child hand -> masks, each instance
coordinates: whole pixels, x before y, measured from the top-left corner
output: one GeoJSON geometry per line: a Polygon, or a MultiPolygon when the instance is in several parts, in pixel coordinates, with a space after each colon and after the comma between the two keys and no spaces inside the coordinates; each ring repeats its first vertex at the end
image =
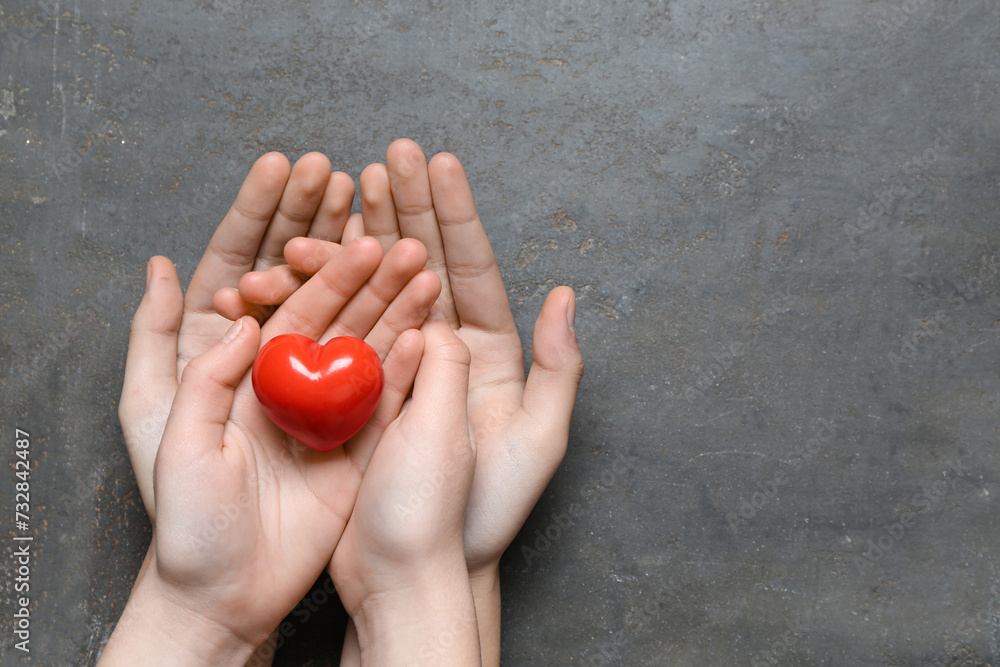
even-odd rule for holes
{"type": "Polygon", "coordinates": [[[480,653],[474,605],[466,569],[463,545],[463,521],[475,464],[475,452],[468,428],[467,404],[470,352],[443,319],[430,319],[423,327],[423,353],[413,386],[412,398],[384,432],[365,472],[351,518],[330,563],[330,572],[343,604],[355,622],[364,663],[385,664],[478,665],[480,653]]]}
{"type": "MultiPolygon", "coordinates": [[[[226,331],[231,321],[250,313],[260,320],[270,316],[274,309],[250,304],[240,298],[234,285],[253,282],[256,275],[280,276],[282,271],[295,272],[280,262],[281,244],[292,234],[308,232],[313,243],[325,239],[342,240],[354,192],[352,179],[341,172],[330,174],[328,159],[314,152],[300,158],[289,177],[287,159],[272,152],[256,161],[230,210],[213,237],[191,281],[187,294],[182,294],[176,270],[166,257],[151,258],[146,292],[133,320],[119,413],[137,482],[149,516],[155,521],[155,500],[153,494],[153,464],[180,375],[189,360],[203,352],[226,331]],[[225,317],[211,310],[213,300],[225,309],[225,317]]],[[[366,338],[383,360],[398,333],[421,324],[437,288],[434,277],[420,271],[427,252],[413,244],[393,257],[386,256],[363,291],[342,310],[329,313],[328,335],[351,335],[366,338]],[[402,298],[390,304],[402,292],[402,298]]],[[[289,332],[311,305],[300,300],[298,306],[279,310],[289,332]]],[[[329,241],[321,264],[311,265],[309,275],[315,275],[342,247],[329,241]]],[[[272,336],[281,331],[265,326],[272,336]]]]}
{"type": "MultiPolygon", "coordinates": [[[[206,642],[217,649],[215,655],[245,661],[254,647],[260,644],[302,597],[327,563],[349,519],[364,470],[384,428],[398,415],[419,357],[419,333],[411,331],[399,336],[385,360],[386,388],[372,421],[352,440],[333,453],[319,454],[296,444],[262,414],[247,373],[262,339],[255,320],[244,316],[225,339],[186,367],[157,456],[155,490],[158,506],[154,555],[144,578],[139,582],[105,653],[106,661],[134,664],[151,647],[174,653],[193,648],[187,637],[202,651],[206,642]],[[172,632],[159,635],[148,621],[163,616],[174,618],[162,624],[172,632]],[[156,635],[139,647],[131,641],[139,631],[156,635]],[[194,623],[202,632],[178,635],[176,628],[194,623]]],[[[375,240],[363,239],[351,244],[271,316],[265,328],[265,338],[293,329],[314,337],[335,335],[328,326],[335,313],[355,311],[355,325],[372,328],[382,310],[362,288],[371,286],[382,252],[375,240]]],[[[413,297],[429,305],[438,292],[434,289],[413,297]]],[[[421,247],[413,243],[408,254],[421,247]]]]}

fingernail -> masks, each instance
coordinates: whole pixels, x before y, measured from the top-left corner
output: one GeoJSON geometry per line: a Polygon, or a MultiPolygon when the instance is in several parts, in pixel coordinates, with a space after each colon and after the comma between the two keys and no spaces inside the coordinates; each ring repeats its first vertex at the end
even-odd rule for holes
{"type": "Polygon", "coordinates": [[[148,260],[146,268],[146,289],[148,290],[151,281],[152,271],[151,260],[148,260]]]}
{"type": "Polygon", "coordinates": [[[567,320],[570,332],[575,334],[575,315],[576,311],[575,294],[572,294],[568,302],[567,313],[567,320]]]}
{"type": "Polygon", "coordinates": [[[445,317],[443,309],[439,302],[435,302],[431,308],[428,315],[427,319],[443,320],[445,317]]]}
{"type": "Polygon", "coordinates": [[[239,335],[243,327],[243,318],[241,317],[233,323],[224,336],[221,342],[227,343],[231,341],[239,335]]]}

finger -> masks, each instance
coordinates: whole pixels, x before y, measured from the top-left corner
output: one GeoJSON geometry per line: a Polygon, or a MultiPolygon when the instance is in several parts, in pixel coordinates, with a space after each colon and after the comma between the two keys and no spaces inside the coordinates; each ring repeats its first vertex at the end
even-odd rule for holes
{"type": "Polygon", "coordinates": [[[441,302],[446,318],[456,329],[459,325],[451,294],[446,266],[446,256],[436,214],[436,209],[430,185],[426,156],[416,143],[408,139],[400,139],[393,142],[387,150],[386,161],[392,196],[401,236],[419,239],[428,250],[428,268],[436,272],[442,280],[442,291],[441,302]]]}
{"type": "Polygon", "coordinates": [[[344,172],[334,172],[328,182],[319,207],[308,230],[308,237],[340,243],[344,228],[351,213],[355,191],[355,185],[353,179],[344,172]]]}
{"type": "Polygon", "coordinates": [[[365,228],[363,215],[356,213],[351,215],[345,227],[343,238],[343,243],[351,242],[365,235],[365,228]]]}
{"type": "Polygon", "coordinates": [[[273,310],[270,306],[258,304],[245,299],[237,288],[226,287],[217,291],[213,298],[212,306],[216,313],[229,320],[235,321],[241,317],[250,316],[259,322],[264,322],[273,310]]]}
{"type": "Polygon", "coordinates": [[[548,295],[535,326],[532,351],[533,361],[526,383],[520,410],[531,423],[530,430],[537,435],[531,440],[546,447],[546,451],[538,453],[545,459],[539,464],[544,468],[555,469],[564,456],[572,412],[583,371],[583,362],[573,327],[575,316],[575,295],[570,287],[558,287],[548,295]]]}
{"type": "Polygon", "coordinates": [[[277,208],[290,173],[289,161],[280,153],[273,152],[266,154],[257,160],[244,181],[232,206],[214,234],[192,278],[185,297],[186,310],[202,311],[210,309],[215,292],[222,287],[234,287],[241,276],[253,267],[261,241],[277,208]]]}
{"type": "Polygon", "coordinates": [[[348,246],[290,297],[271,316],[265,326],[265,341],[281,333],[296,332],[317,339],[328,327],[343,307],[364,284],[377,268],[382,258],[381,246],[376,240],[366,237],[348,246]]]}
{"type": "Polygon", "coordinates": [[[360,177],[360,184],[362,211],[365,233],[379,240],[385,252],[400,239],[400,232],[393,203],[388,174],[385,166],[375,163],[365,168],[360,177]]]}
{"type": "MultiPolygon", "coordinates": [[[[297,237],[290,240],[286,245],[284,253],[286,262],[293,268],[301,273],[311,276],[315,274],[342,250],[342,245],[326,241],[301,237],[297,237]]],[[[345,239],[343,245],[347,245],[357,239],[345,239]]]]}
{"type": "Polygon", "coordinates": [[[259,270],[283,263],[283,251],[288,240],[296,236],[306,236],[332,175],[330,161],[320,153],[313,152],[305,155],[296,161],[275,213],[260,244],[254,269],[259,270]]]}
{"type": "Polygon", "coordinates": [[[462,165],[452,154],[440,153],[433,158],[429,166],[431,189],[447,262],[447,282],[450,286],[456,314],[462,325],[494,333],[514,333],[516,329],[502,277],[491,246],[477,213],[471,190],[462,165]]]}
{"type": "MultiPolygon", "coordinates": [[[[406,415],[413,414],[421,423],[418,431],[454,435],[468,432],[467,404],[471,355],[468,348],[457,336],[444,319],[431,318],[425,323],[421,330],[424,336],[423,355],[414,382],[412,403],[406,415]]],[[[469,446],[469,439],[448,437],[449,444],[469,446]]]]}
{"type": "Polygon", "coordinates": [[[155,505],[153,495],[153,466],[169,408],[177,388],[177,338],[183,314],[183,295],[176,270],[168,258],[157,256],[149,260],[146,291],[131,323],[123,386],[119,409],[119,416],[131,462],[145,507],[151,518],[155,518],[155,505]]]}
{"type": "Polygon", "coordinates": [[[423,270],[412,278],[371,329],[365,340],[381,357],[385,356],[399,335],[407,329],[420,327],[428,315],[440,292],[440,280],[432,271],[423,270]]]}
{"type": "Polygon", "coordinates": [[[374,274],[351,298],[339,312],[332,327],[319,341],[324,342],[335,335],[347,335],[364,338],[408,283],[422,268],[426,259],[426,251],[420,243],[411,239],[404,239],[392,247],[385,255],[374,274]]]}
{"type": "Polygon", "coordinates": [[[185,369],[174,402],[164,435],[164,447],[173,447],[165,456],[183,456],[189,465],[195,458],[222,449],[224,429],[232,408],[235,390],[251,366],[256,355],[260,334],[259,326],[253,318],[243,317],[233,324],[220,341],[190,362],[185,369]]]}
{"type": "Polygon", "coordinates": [[[300,273],[287,264],[282,264],[265,270],[247,273],[240,279],[238,288],[239,296],[249,304],[280,305],[306,282],[306,278],[300,273]]]}
{"type": "Polygon", "coordinates": [[[383,391],[379,404],[368,423],[345,447],[363,473],[367,466],[378,442],[388,426],[398,415],[411,388],[420,363],[424,340],[423,336],[418,330],[412,329],[400,334],[386,357],[383,365],[385,380],[383,391]]]}

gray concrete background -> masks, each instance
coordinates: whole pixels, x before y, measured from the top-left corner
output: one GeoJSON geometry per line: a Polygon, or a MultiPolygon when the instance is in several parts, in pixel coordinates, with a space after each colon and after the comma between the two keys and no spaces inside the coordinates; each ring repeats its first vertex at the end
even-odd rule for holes
{"type": "MultiPolygon", "coordinates": [[[[254,157],[268,150],[326,152],[336,167],[356,175],[400,135],[463,158],[509,285],[512,304],[526,342],[545,293],[560,282],[579,293],[578,332],[587,363],[567,459],[503,562],[505,665],[1000,665],[998,384],[1000,119],[1000,4],[993,0],[735,0],[487,2],[241,2],[230,0],[55,2],[4,0],[0,12],[0,380],[7,479],[0,487],[3,536],[12,534],[14,427],[32,436],[32,664],[90,664],[96,659],[121,610],[150,535],[115,417],[130,316],[141,294],[145,260],[166,253],[188,277],[254,157]]],[[[296,626],[276,665],[336,665],[344,616],[334,602],[296,626]]],[[[2,663],[20,664],[11,631],[14,542],[4,536],[2,663]]]]}

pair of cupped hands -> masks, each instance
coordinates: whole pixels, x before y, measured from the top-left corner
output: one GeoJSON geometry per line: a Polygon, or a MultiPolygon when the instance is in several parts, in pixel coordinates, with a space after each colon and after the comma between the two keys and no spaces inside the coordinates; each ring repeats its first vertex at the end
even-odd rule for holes
{"type": "Polygon", "coordinates": [[[361,173],[361,212],[353,214],[354,181],[318,153],[306,154],[291,167],[282,155],[272,152],[256,160],[184,292],[172,263],[162,256],[149,260],[145,293],[133,320],[119,414],[138,485],[154,526],[153,542],[122,617],[102,656],[102,664],[245,664],[327,568],[352,622],[345,639],[342,664],[499,664],[500,645],[499,562],[562,460],[583,365],[574,331],[575,299],[571,288],[558,287],[549,294],[534,327],[531,370],[525,378],[523,352],[498,266],[460,161],[445,152],[428,161],[414,141],[397,140],[386,152],[386,164],[372,164],[361,173]],[[285,434],[262,414],[248,372],[261,345],[275,336],[296,331],[324,343],[340,334],[364,338],[383,360],[386,388],[370,422],[344,446],[326,454],[309,450],[285,434]]]}

